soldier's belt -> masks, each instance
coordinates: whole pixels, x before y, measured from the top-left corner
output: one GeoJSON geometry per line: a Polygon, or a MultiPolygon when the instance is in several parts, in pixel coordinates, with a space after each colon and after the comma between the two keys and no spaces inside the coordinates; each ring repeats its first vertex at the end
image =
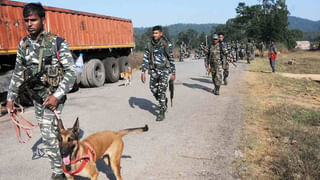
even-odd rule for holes
{"type": "Polygon", "coordinates": [[[154,64],[154,67],[157,68],[167,68],[166,63],[162,64],[154,64]]]}

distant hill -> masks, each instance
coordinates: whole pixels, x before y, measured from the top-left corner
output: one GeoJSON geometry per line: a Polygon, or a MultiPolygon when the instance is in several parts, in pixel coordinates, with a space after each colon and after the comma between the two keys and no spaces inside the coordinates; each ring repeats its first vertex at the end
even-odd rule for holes
{"type": "Polygon", "coordinates": [[[304,32],[320,32],[320,21],[314,21],[298,17],[292,16],[288,16],[289,25],[289,29],[298,29],[304,32]]]}
{"type": "MultiPolygon", "coordinates": [[[[199,33],[201,33],[203,32],[207,34],[211,31],[212,27],[214,27],[218,25],[218,24],[213,23],[209,24],[186,24],[178,23],[180,24],[176,24],[165,26],[169,28],[168,29],[170,35],[176,35],[180,32],[184,32],[188,30],[189,29],[193,29],[199,33]]],[[[134,28],[134,31],[135,35],[140,35],[147,31],[148,28],[151,28],[149,27],[145,28],[134,28]]]]}
{"type": "MultiPolygon", "coordinates": [[[[314,21],[298,17],[292,16],[288,16],[289,25],[289,29],[298,29],[308,34],[312,32],[320,32],[320,21],[314,21]]],[[[188,30],[189,29],[193,29],[197,31],[198,33],[202,33],[203,32],[207,34],[211,31],[212,28],[220,24],[213,23],[203,24],[184,24],[180,23],[178,24],[168,25],[169,34],[172,35],[176,35],[180,32],[184,32],[188,30]]],[[[145,28],[141,28],[135,27],[134,30],[135,35],[140,35],[147,31],[149,27],[145,28]]]]}

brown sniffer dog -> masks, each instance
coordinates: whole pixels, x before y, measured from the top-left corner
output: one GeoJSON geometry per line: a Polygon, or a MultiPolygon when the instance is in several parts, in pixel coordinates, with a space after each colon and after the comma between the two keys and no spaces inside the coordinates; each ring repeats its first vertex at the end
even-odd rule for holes
{"type": "Polygon", "coordinates": [[[123,142],[122,137],[127,134],[131,132],[141,132],[148,131],[148,126],[146,125],[143,127],[126,129],[118,131],[104,131],[98,132],[93,134],[81,141],[79,141],[80,130],[79,127],[79,122],[78,117],[74,124],[72,129],[65,129],[61,120],[58,120],[58,125],[59,133],[58,137],[60,150],[63,161],[63,169],[68,179],[69,180],[73,180],[75,175],[89,178],[93,180],[96,180],[98,176],[98,171],[96,166],[96,162],[101,158],[103,158],[106,164],[110,166],[113,171],[115,176],[117,180],[122,180],[120,172],[120,160],[122,155],[124,143],[123,142]]]}

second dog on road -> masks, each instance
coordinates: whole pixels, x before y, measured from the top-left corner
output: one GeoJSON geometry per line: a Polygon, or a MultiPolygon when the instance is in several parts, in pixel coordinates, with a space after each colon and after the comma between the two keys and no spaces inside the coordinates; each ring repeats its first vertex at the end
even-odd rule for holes
{"type": "Polygon", "coordinates": [[[124,79],[125,81],[124,85],[127,86],[131,84],[132,74],[131,68],[129,67],[128,66],[128,71],[126,72],[122,72],[120,73],[120,77],[124,79]]]}

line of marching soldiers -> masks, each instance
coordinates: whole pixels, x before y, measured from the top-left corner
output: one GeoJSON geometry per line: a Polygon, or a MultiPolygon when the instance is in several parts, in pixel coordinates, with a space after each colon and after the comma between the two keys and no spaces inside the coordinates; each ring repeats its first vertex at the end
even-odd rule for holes
{"type": "MultiPolygon", "coordinates": [[[[231,63],[235,66],[235,62],[246,59],[247,63],[250,64],[250,61],[254,60],[256,47],[254,44],[253,40],[248,39],[247,43],[243,42],[239,42],[238,40],[229,42],[224,40],[224,33],[213,34],[213,44],[210,48],[206,48],[205,53],[206,53],[205,64],[206,69],[209,75],[211,72],[214,88],[212,92],[216,95],[220,95],[220,88],[222,84],[226,85],[228,84],[229,68],[229,63],[231,63]]],[[[260,52],[263,57],[263,48],[260,52]]],[[[260,45],[264,47],[264,43],[260,45]]]]}

